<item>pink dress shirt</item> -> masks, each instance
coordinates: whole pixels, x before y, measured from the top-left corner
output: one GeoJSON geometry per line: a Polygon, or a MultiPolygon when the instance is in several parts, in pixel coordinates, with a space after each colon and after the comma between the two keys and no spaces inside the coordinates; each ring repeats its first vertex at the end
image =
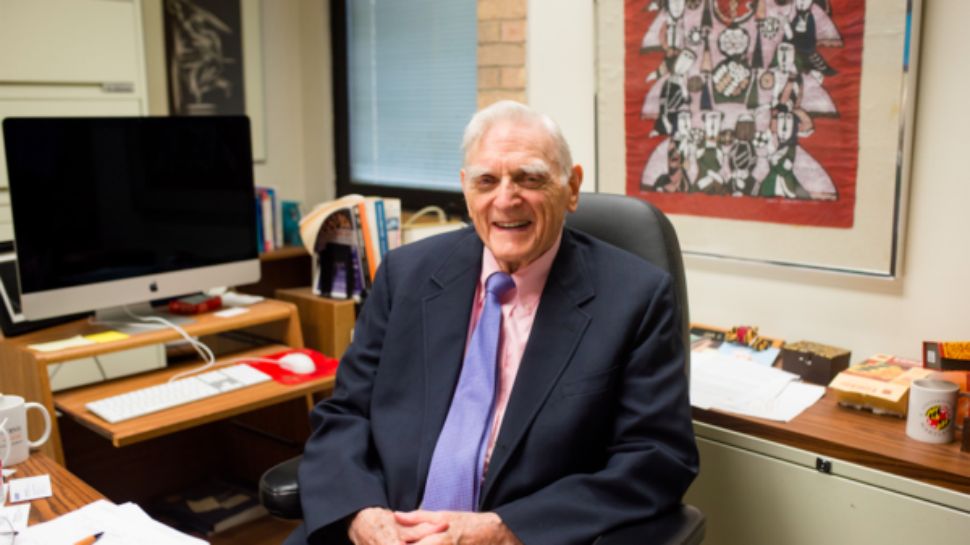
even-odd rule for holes
{"type": "MultiPolygon", "coordinates": [[[[553,262],[560,246],[561,232],[552,247],[531,263],[518,269],[512,276],[516,287],[505,294],[502,300],[502,329],[499,342],[499,369],[492,425],[485,457],[485,471],[487,469],[523,354],[527,344],[538,305],[553,262]]],[[[482,269],[473,305],[467,339],[471,336],[482,310],[484,302],[485,282],[492,273],[501,270],[492,252],[486,246],[483,251],[482,269]]]]}

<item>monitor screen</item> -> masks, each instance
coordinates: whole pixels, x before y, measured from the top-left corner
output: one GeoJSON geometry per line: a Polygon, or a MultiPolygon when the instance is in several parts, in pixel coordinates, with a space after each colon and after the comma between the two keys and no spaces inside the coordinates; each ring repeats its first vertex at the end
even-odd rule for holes
{"type": "Polygon", "coordinates": [[[252,158],[248,117],[195,117],[77,118],[6,118],[3,126],[23,314],[34,319],[136,303],[222,286],[253,282],[259,278],[252,158]]]}

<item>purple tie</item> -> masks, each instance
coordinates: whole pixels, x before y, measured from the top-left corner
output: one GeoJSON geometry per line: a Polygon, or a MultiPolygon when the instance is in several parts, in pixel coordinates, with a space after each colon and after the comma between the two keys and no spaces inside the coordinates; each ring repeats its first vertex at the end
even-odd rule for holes
{"type": "Polygon", "coordinates": [[[427,479],[422,508],[427,510],[476,511],[486,447],[490,430],[497,372],[497,352],[502,319],[500,298],[515,285],[510,275],[496,271],[487,278],[484,306],[466,352],[457,386],[443,427],[435,446],[427,479]]]}

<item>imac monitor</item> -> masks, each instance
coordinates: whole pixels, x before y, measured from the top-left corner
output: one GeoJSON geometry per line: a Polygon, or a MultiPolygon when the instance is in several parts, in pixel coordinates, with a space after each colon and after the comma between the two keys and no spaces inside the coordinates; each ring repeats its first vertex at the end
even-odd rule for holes
{"type": "Polygon", "coordinates": [[[259,280],[256,218],[249,120],[245,117],[207,117],[6,118],[3,125],[22,307],[25,317],[36,319],[133,304],[190,293],[214,287],[250,283],[259,280]]]}

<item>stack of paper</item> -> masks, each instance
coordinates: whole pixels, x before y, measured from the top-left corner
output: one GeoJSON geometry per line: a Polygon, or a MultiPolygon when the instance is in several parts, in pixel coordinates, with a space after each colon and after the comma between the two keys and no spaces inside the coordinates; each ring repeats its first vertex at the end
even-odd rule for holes
{"type": "Polygon", "coordinates": [[[17,536],[17,545],[43,545],[76,543],[86,537],[104,532],[102,536],[97,542],[98,545],[206,545],[205,541],[188,536],[154,520],[133,503],[116,505],[104,500],[100,500],[48,522],[29,527],[17,536]]]}
{"type": "Polygon", "coordinates": [[[789,421],[820,399],[825,391],[825,387],[796,381],[797,375],[750,361],[735,358],[713,350],[691,352],[690,398],[693,406],[704,409],[716,409],[779,421],[789,421]]]}

